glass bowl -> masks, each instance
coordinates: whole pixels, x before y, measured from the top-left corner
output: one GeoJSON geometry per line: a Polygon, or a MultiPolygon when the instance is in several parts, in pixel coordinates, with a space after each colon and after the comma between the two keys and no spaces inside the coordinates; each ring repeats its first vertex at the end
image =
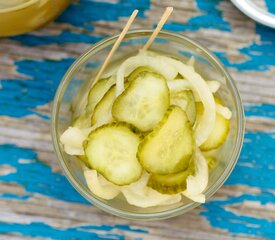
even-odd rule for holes
{"type": "Polygon", "coordinates": [[[71,0],[26,0],[18,0],[14,1],[7,0],[6,2],[0,3],[0,37],[11,36],[28,32],[32,31],[44,25],[52,20],[61,14],[66,7],[73,1],[71,0]]]}
{"type": "MultiPolygon", "coordinates": [[[[59,140],[60,136],[71,123],[72,115],[71,107],[77,103],[81,105],[81,98],[86,95],[90,85],[95,75],[118,37],[118,34],[105,39],[92,46],[81,55],[71,66],[63,78],[56,93],[52,109],[51,128],[52,138],[55,151],[60,165],[69,181],[78,192],[85,198],[94,205],[103,210],[118,216],[130,219],[141,219],[148,220],[169,218],[184,213],[198,206],[200,204],[184,198],[180,203],[164,206],[145,208],[136,207],[129,204],[121,196],[111,200],[105,200],[98,197],[91,192],[87,186],[83,173],[81,161],[76,158],[65,153],[62,145],[59,140]]],[[[244,132],[244,117],[242,104],[239,93],[233,80],[221,62],[207,49],[194,41],[183,35],[166,31],[161,31],[150,49],[165,54],[174,56],[183,60],[188,59],[191,55],[196,59],[195,68],[206,80],[215,80],[221,82],[221,87],[218,92],[219,96],[232,111],[231,125],[229,135],[225,143],[216,154],[218,161],[209,174],[209,183],[207,188],[204,192],[207,200],[218,190],[229,176],[235,165],[238,159],[243,142],[244,132]]],[[[121,45],[113,57],[112,62],[106,72],[111,71],[112,64],[116,64],[127,57],[136,54],[138,50],[142,47],[153,31],[144,29],[129,31],[125,37],[121,45]]]]}

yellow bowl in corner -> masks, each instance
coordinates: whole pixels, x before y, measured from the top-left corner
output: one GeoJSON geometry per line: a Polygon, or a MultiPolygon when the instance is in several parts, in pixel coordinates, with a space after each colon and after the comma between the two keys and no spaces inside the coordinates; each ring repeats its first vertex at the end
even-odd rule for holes
{"type": "Polygon", "coordinates": [[[32,31],[46,24],[54,19],[63,12],[64,9],[69,5],[72,0],[7,0],[0,0],[0,37],[12,36],[14,35],[21,34],[32,31]]]}

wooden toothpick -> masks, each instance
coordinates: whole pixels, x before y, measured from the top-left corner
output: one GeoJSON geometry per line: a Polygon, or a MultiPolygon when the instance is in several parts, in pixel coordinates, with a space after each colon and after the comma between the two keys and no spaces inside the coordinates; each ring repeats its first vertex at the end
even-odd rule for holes
{"type": "Polygon", "coordinates": [[[134,10],[126,24],[119,36],[112,48],[104,62],[97,74],[94,81],[93,80],[92,86],[99,80],[102,74],[106,68],[112,57],[114,53],[117,49],[128,31],[135,18],[138,13],[138,10],[134,10]]]}
{"type": "Polygon", "coordinates": [[[167,20],[171,14],[173,10],[173,7],[167,7],[158,24],[154,31],[150,37],[147,42],[142,49],[143,50],[147,50],[151,45],[158,34],[167,20]]]}

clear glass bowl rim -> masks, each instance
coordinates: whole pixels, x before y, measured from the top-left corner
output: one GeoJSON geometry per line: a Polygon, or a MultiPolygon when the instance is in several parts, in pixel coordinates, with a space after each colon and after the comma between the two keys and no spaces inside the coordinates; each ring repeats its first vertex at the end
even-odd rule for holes
{"type": "MultiPolygon", "coordinates": [[[[182,214],[200,205],[199,203],[192,202],[179,207],[175,209],[154,213],[137,213],[121,210],[108,205],[95,198],[81,186],[80,181],[74,177],[63,158],[62,152],[59,145],[59,138],[57,129],[58,123],[58,115],[61,101],[65,91],[75,72],[94,54],[98,51],[113,44],[118,37],[120,35],[118,34],[105,38],[93,45],[77,58],[67,71],[60,83],[55,95],[52,107],[51,116],[51,132],[54,149],[58,159],[59,164],[65,175],[74,188],[88,201],[99,208],[114,215],[129,219],[155,220],[168,218],[182,214]]],[[[158,36],[159,37],[171,40],[176,39],[178,42],[181,41],[201,51],[204,55],[215,67],[221,71],[226,78],[227,84],[234,99],[236,108],[237,128],[237,138],[233,153],[224,172],[223,172],[218,181],[211,185],[205,194],[208,200],[223,184],[229,176],[235,166],[241,151],[244,137],[244,111],[240,95],[234,82],[227,70],[216,56],[212,52],[195,41],[181,34],[168,31],[161,31],[158,36]]],[[[138,36],[144,37],[149,36],[153,30],[145,29],[130,30],[126,35],[125,39],[138,36]]]]}

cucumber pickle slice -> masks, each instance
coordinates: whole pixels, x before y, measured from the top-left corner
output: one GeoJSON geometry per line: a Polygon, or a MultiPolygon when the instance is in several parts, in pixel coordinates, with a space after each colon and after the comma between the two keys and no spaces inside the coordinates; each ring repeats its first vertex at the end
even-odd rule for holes
{"type": "Polygon", "coordinates": [[[134,126],[141,131],[145,132],[151,130],[160,122],[169,106],[170,102],[169,97],[169,90],[167,86],[166,80],[160,75],[155,73],[147,72],[141,72],[136,79],[132,81],[122,94],[118,96],[113,105],[112,113],[114,118],[118,121],[126,122],[134,126]]]}
{"type": "Polygon", "coordinates": [[[144,169],[150,173],[161,174],[162,175],[181,172],[186,169],[189,165],[190,160],[194,153],[195,145],[193,130],[189,121],[184,111],[179,106],[171,106],[166,113],[162,120],[154,130],[145,137],[139,146],[137,155],[140,162],[144,169]]]}
{"type": "Polygon", "coordinates": [[[91,120],[92,127],[93,126],[95,125],[99,127],[100,126],[109,123],[113,121],[112,112],[112,107],[116,97],[115,94],[115,86],[112,86],[105,94],[102,99],[98,102],[94,109],[91,120]]]}
{"type": "Polygon", "coordinates": [[[115,78],[110,77],[108,78],[102,79],[97,82],[91,89],[90,91],[89,91],[87,104],[86,109],[89,113],[92,113],[94,109],[98,102],[102,99],[105,94],[111,87],[111,86],[115,84],[115,78]]]}
{"type": "Polygon", "coordinates": [[[84,148],[85,154],[92,169],[96,170],[101,174],[108,180],[113,183],[117,185],[126,185],[134,182],[138,180],[142,173],[142,168],[140,164],[137,159],[136,154],[138,146],[140,142],[140,137],[131,130],[126,124],[120,123],[110,123],[102,126],[91,132],[87,140],[84,144],[84,148]]]}
{"type": "Polygon", "coordinates": [[[154,72],[154,71],[147,67],[143,66],[136,68],[135,70],[130,73],[130,75],[125,79],[129,82],[131,82],[137,78],[141,73],[146,72],[154,72]]]}
{"type": "Polygon", "coordinates": [[[217,148],[221,146],[225,141],[229,132],[230,125],[230,121],[227,119],[226,119],[221,115],[217,113],[216,112],[216,117],[215,124],[214,128],[211,133],[207,139],[200,147],[201,150],[204,151],[209,151],[217,148]]]}
{"type": "MultiPolygon", "coordinates": [[[[230,120],[229,120],[225,118],[220,114],[216,112],[216,116],[215,121],[214,128],[209,136],[206,140],[199,148],[203,151],[209,151],[217,148],[224,144],[224,142],[225,142],[230,129],[230,120]]],[[[200,117],[203,111],[203,106],[201,102],[197,102],[199,103],[196,103],[197,109],[197,115],[200,117]]],[[[215,97],[215,100],[216,104],[219,104],[223,106],[222,102],[219,98],[215,97]]]]}
{"type": "Polygon", "coordinates": [[[108,78],[100,79],[90,90],[88,94],[88,98],[86,107],[82,114],[74,120],[72,125],[76,127],[83,128],[87,128],[91,127],[91,117],[95,107],[105,94],[115,82],[115,78],[109,77],[108,78]]]}
{"type": "Polygon", "coordinates": [[[150,187],[163,194],[176,194],[181,192],[185,190],[186,188],[186,180],[188,176],[193,174],[194,172],[194,167],[191,168],[191,167],[186,170],[178,173],[172,174],[162,175],[156,174],[152,174],[149,179],[147,185],[150,187]]]}

